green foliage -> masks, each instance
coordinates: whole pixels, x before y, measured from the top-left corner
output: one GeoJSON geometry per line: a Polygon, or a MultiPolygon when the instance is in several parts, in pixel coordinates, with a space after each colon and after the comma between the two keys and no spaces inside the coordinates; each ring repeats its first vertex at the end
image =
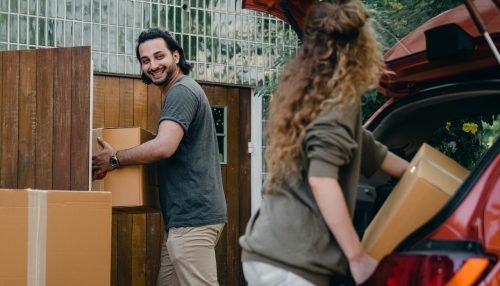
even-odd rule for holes
{"type": "Polygon", "coordinates": [[[486,146],[491,147],[495,141],[496,140],[497,140],[500,135],[500,115],[499,115],[490,122],[482,122],[482,126],[484,131],[483,136],[483,142],[486,146]]]}
{"type": "Polygon", "coordinates": [[[454,159],[463,166],[471,170],[476,163],[490,146],[500,133],[500,117],[496,116],[481,116],[477,117],[444,122],[442,127],[438,128],[429,141],[429,144],[433,146],[446,155],[454,159]]]}
{"type": "Polygon", "coordinates": [[[373,90],[363,94],[361,103],[362,107],[362,121],[364,122],[377,110],[385,103],[387,99],[384,95],[380,93],[375,90],[373,90]]]}
{"type": "Polygon", "coordinates": [[[387,49],[400,40],[410,32],[431,18],[449,9],[456,7],[461,4],[464,4],[462,0],[378,0],[364,0],[365,4],[371,8],[382,38],[382,42],[387,49]]]}

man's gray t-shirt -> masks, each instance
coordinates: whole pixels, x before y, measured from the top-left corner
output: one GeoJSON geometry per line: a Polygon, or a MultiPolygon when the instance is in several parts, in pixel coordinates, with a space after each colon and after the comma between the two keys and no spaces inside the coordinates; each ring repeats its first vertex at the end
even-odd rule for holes
{"type": "Polygon", "coordinates": [[[158,125],[164,120],[170,120],[178,123],[184,130],[184,135],[176,151],[170,158],[158,161],[158,178],[160,198],[160,202],[166,227],[191,227],[223,223],[227,223],[227,211],[221,176],[218,147],[214,121],[208,100],[200,85],[188,76],[181,76],[170,88],[163,103],[158,125]]]}

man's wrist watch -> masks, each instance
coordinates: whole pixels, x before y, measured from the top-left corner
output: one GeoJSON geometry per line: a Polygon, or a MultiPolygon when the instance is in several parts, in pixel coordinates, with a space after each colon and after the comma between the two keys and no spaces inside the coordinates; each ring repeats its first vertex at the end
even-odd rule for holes
{"type": "Polygon", "coordinates": [[[115,169],[115,168],[119,168],[121,166],[117,156],[117,151],[115,154],[111,155],[110,159],[109,160],[110,165],[115,169]]]}

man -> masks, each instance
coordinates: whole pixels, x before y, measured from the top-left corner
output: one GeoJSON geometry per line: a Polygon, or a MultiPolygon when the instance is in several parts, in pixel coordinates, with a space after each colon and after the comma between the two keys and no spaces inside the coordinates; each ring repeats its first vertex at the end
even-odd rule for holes
{"type": "Polygon", "coordinates": [[[127,165],[146,164],[157,162],[160,203],[167,231],[162,246],[161,262],[157,285],[218,285],[214,247],[227,220],[227,212],[220,171],[219,156],[215,127],[208,99],[200,86],[188,75],[192,67],[185,60],[183,50],[168,32],[155,28],[151,28],[139,34],[136,55],[141,65],[142,72],[141,77],[146,84],[152,83],[159,87],[164,97],[159,119],[157,136],[152,140],[132,148],[123,150],[116,150],[101,138],[97,139],[104,149],[92,158],[93,177],[97,178],[105,172],[127,165]]]}

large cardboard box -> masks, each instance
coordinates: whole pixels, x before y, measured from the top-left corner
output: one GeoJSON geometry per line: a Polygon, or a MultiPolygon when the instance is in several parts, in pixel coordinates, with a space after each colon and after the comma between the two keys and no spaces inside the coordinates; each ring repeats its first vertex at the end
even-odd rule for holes
{"type": "MultiPolygon", "coordinates": [[[[93,180],[92,187],[92,191],[107,191],[112,193],[112,204],[117,207],[142,206],[158,207],[156,173],[156,169],[155,165],[134,165],[132,166],[126,166],[119,168],[107,173],[103,180],[93,180]]],[[[154,138],[153,134],[139,127],[133,127],[129,128],[115,128],[93,129],[93,136],[92,147],[93,155],[102,149],[97,141],[97,136],[101,137],[107,142],[112,145],[115,150],[127,149],[141,144],[154,138]]]]}
{"type": "Polygon", "coordinates": [[[111,217],[112,213],[111,202],[111,194],[107,192],[57,191],[27,190],[14,190],[0,189],[0,285],[17,286],[35,285],[62,286],[70,285],[75,286],[106,286],[110,285],[111,257],[111,217]]]}
{"type": "Polygon", "coordinates": [[[376,259],[380,259],[390,252],[407,236],[435,215],[455,192],[468,174],[467,170],[451,159],[430,146],[424,143],[412,160],[409,167],[391,193],[366,230],[362,243],[367,252],[376,259]]]}

